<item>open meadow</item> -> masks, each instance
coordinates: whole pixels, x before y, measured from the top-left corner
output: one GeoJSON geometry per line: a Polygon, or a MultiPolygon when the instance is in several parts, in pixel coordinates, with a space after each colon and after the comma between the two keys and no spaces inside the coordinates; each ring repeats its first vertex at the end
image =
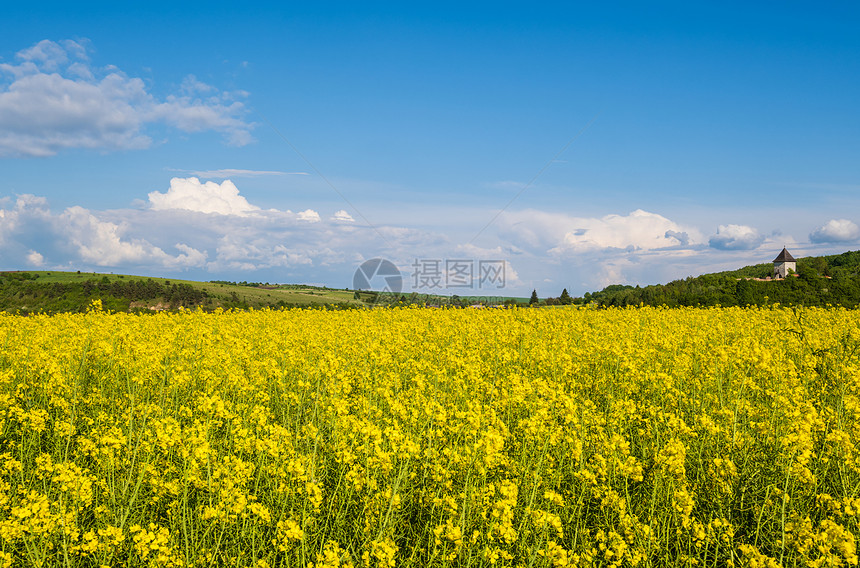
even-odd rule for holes
{"type": "Polygon", "coordinates": [[[860,521],[860,316],[845,309],[727,308],[691,309],[438,309],[190,311],[144,315],[105,312],[96,304],[88,313],[0,317],[0,566],[244,566],[265,567],[408,566],[854,566],[860,521]]]}

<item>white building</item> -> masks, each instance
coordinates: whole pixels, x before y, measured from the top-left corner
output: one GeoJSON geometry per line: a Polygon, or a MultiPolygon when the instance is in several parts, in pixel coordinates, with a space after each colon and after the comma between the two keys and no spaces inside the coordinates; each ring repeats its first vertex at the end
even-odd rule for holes
{"type": "Polygon", "coordinates": [[[786,278],[789,271],[796,272],[796,260],[784,247],[780,254],[773,260],[774,268],[772,278],[786,278]]]}

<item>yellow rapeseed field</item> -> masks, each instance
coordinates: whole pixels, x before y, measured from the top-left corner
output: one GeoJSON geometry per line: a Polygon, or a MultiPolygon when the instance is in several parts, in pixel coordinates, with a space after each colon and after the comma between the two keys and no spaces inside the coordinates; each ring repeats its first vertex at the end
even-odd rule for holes
{"type": "Polygon", "coordinates": [[[97,304],[86,314],[25,317],[0,313],[0,566],[252,566],[258,568],[364,566],[855,566],[860,502],[860,319],[857,312],[839,309],[455,309],[304,310],[140,315],[104,313],[97,304]]]}

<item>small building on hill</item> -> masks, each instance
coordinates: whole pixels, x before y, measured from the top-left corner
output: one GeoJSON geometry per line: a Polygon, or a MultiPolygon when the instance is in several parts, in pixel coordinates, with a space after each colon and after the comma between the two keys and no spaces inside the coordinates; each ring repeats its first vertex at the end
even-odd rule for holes
{"type": "Polygon", "coordinates": [[[796,273],[796,259],[788,252],[786,248],[783,248],[780,254],[773,260],[774,268],[772,278],[777,279],[783,279],[787,277],[790,270],[796,273]]]}

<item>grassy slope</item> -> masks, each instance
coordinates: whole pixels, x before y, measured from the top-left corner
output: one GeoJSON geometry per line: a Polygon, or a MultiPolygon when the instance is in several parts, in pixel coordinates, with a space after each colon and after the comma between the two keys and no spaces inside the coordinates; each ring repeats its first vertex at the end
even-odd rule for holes
{"type": "MultiPolygon", "coordinates": [[[[21,271],[37,276],[36,284],[65,283],[81,283],[85,281],[101,281],[105,278],[111,282],[124,282],[152,280],[165,285],[174,284],[186,284],[203,291],[214,297],[216,304],[234,305],[240,302],[253,308],[277,304],[281,302],[296,306],[304,306],[330,304],[340,304],[360,306],[367,305],[363,302],[354,298],[354,290],[332,289],[298,285],[274,285],[263,287],[205,282],[172,278],[164,278],[129,275],[86,272],[34,271],[21,271]]],[[[528,298],[512,298],[521,303],[527,303],[528,298]]],[[[427,297],[428,301],[434,302],[435,296],[427,297]]],[[[369,295],[362,293],[363,299],[369,295]]],[[[156,302],[144,302],[150,304],[156,302]]]]}
{"type": "Polygon", "coordinates": [[[79,283],[88,280],[101,280],[105,278],[112,282],[145,281],[149,279],[164,284],[186,284],[212,295],[218,300],[230,302],[234,293],[239,301],[254,307],[275,304],[281,301],[291,304],[300,305],[343,303],[358,305],[362,303],[353,299],[353,291],[291,286],[269,289],[245,286],[168,278],[149,277],[129,275],[48,271],[25,271],[38,276],[36,283],[79,283]]]}

